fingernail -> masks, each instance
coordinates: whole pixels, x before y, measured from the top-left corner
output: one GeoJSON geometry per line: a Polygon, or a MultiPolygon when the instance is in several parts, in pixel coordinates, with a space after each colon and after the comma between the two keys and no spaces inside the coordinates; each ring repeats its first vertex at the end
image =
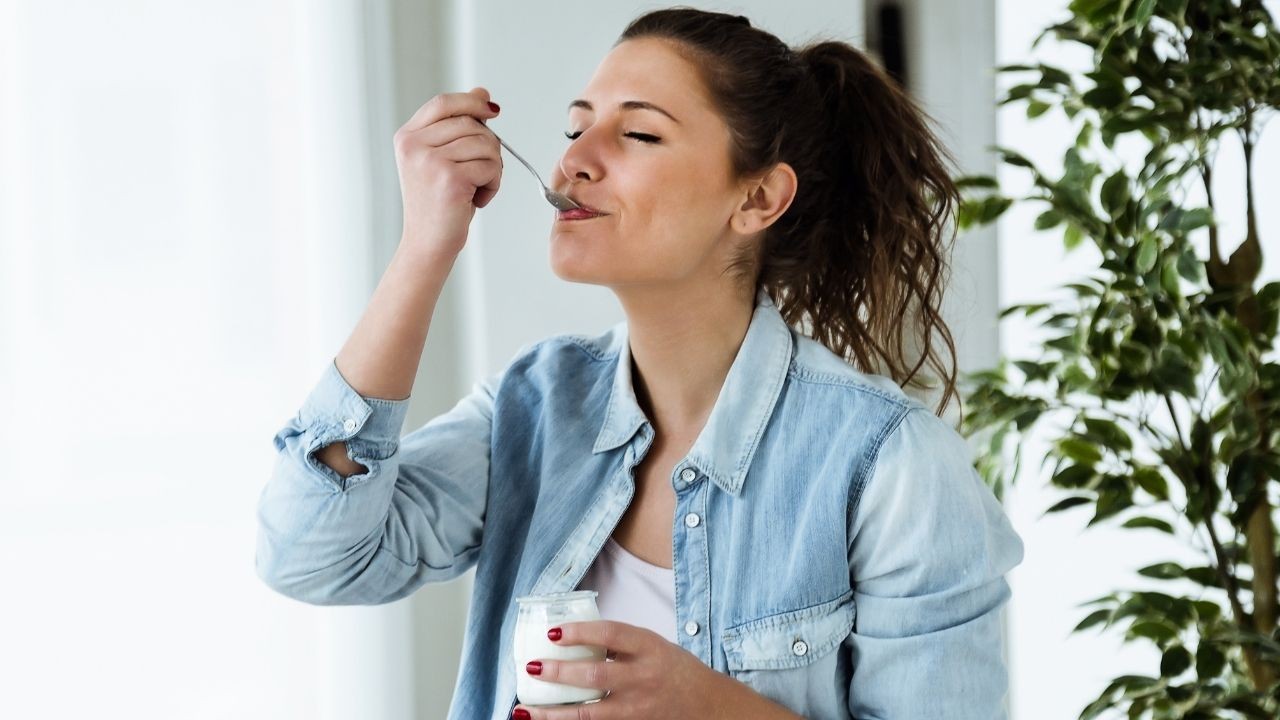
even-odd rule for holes
{"type": "Polygon", "coordinates": [[[530,661],[526,666],[527,673],[531,675],[540,675],[542,670],[542,663],[539,661],[530,661]]]}
{"type": "Polygon", "coordinates": [[[512,716],[513,720],[531,720],[531,716],[529,712],[522,708],[518,708],[513,711],[512,716]]]}
{"type": "Polygon", "coordinates": [[[496,113],[500,111],[500,107],[496,103],[488,102],[488,106],[490,110],[496,113]]]}
{"type": "Polygon", "coordinates": [[[549,639],[554,642],[560,640],[562,636],[562,632],[561,628],[555,627],[550,629],[549,629],[547,634],[549,639]]]}

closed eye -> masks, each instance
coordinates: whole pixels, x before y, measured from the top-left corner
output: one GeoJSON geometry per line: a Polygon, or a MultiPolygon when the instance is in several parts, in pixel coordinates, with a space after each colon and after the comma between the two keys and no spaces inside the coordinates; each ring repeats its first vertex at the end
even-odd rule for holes
{"type": "MultiPolygon", "coordinates": [[[[660,138],[648,134],[633,132],[623,134],[626,136],[634,138],[638,141],[645,143],[658,143],[660,138]]],[[[581,131],[576,132],[567,132],[563,134],[570,140],[574,140],[581,135],[581,131]]]]}

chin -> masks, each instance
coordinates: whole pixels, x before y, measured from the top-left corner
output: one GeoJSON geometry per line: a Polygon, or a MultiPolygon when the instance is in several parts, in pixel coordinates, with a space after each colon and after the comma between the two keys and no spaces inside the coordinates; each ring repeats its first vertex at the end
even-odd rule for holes
{"type": "Polygon", "coordinates": [[[602,268],[598,267],[600,258],[582,245],[581,238],[572,238],[558,237],[559,233],[553,230],[550,247],[550,266],[553,273],[559,278],[568,282],[595,284],[602,284],[602,268]]]}

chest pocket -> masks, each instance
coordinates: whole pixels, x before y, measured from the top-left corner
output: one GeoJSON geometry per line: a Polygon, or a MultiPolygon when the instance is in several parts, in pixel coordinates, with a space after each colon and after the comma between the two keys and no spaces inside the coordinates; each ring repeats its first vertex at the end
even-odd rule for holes
{"type": "Polygon", "coordinates": [[[817,605],[764,617],[726,629],[723,634],[723,646],[730,675],[767,697],[807,717],[827,717],[837,708],[844,708],[848,690],[846,675],[850,672],[850,660],[835,652],[851,633],[856,615],[856,607],[851,590],[836,599],[817,605]]]}

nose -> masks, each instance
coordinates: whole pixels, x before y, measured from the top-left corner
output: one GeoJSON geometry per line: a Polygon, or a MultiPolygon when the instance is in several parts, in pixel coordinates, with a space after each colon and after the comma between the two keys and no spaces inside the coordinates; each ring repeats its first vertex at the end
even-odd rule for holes
{"type": "Polygon", "coordinates": [[[602,170],[597,151],[589,144],[590,129],[582,133],[577,139],[573,140],[562,155],[558,164],[557,172],[567,180],[571,182],[585,182],[598,181],[602,175],[602,170]]]}

